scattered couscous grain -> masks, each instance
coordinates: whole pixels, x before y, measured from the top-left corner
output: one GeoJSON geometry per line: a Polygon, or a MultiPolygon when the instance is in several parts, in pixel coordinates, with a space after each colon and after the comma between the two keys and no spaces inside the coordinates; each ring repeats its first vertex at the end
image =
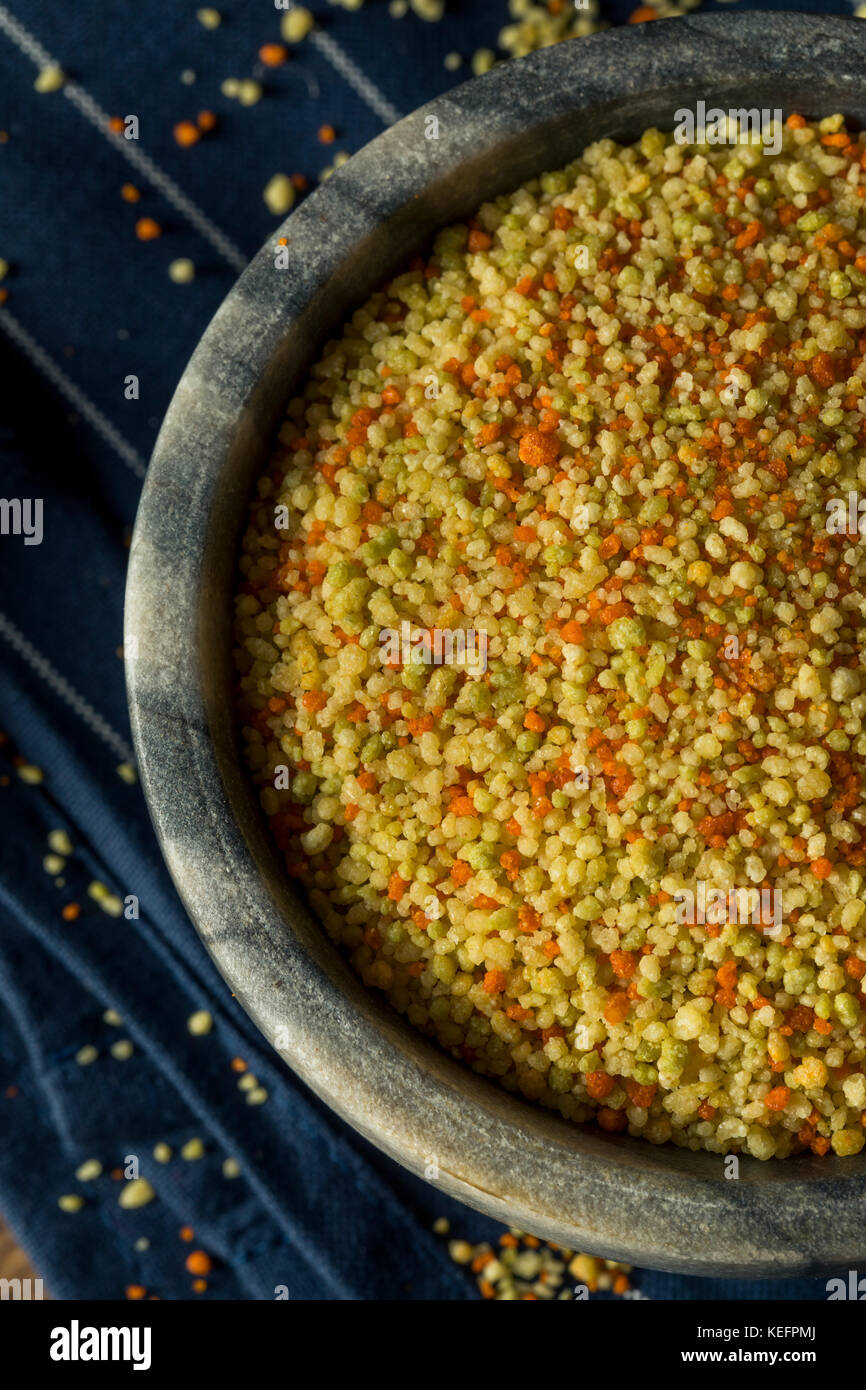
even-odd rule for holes
{"type": "MultiPolygon", "coordinates": [[[[603,27],[598,0],[588,0],[580,6],[575,5],[574,0],[565,0],[562,4],[538,3],[534,0],[509,0],[510,23],[501,30],[498,37],[499,46],[511,57],[519,57],[565,40],[589,35],[603,27]]],[[[691,0],[695,6],[699,0],[691,0]]]]}
{"type": "Polygon", "coordinates": [[[190,283],[195,277],[195,264],[190,258],[178,258],[169,263],[168,270],[169,279],[178,284],[190,283]]]}
{"type": "Polygon", "coordinates": [[[75,1172],[76,1179],[82,1182],[92,1181],[99,1177],[102,1173],[102,1165],[97,1159],[90,1159],[81,1164],[75,1172]]]}
{"type": "Polygon", "coordinates": [[[281,35],[288,43],[300,43],[310,32],[314,26],[313,14],[305,6],[294,6],[281,17],[281,35]]]}
{"type": "Polygon", "coordinates": [[[429,22],[438,22],[443,19],[445,7],[445,0],[410,0],[411,10],[420,18],[429,22]]]}
{"type": "Polygon", "coordinates": [[[284,216],[290,211],[296,199],[296,190],[292,179],[284,173],[279,173],[272,176],[263,190],[263,198],[270,212],[279,216],[284,216]]]}
{"type": "Polygon", "coordinates": [[[194,1036],[203,1036],[211,1032],[213,1025],[213,1019],[211,1013],[205,1010],[198,1010],[189,1016],[187,1020],[187,1030],[194,1036]]]}
{"type": "Polygon", "coordinates": [[[120,1207],[127,1210],[137,1209],[152,1202],[157,1194],[149,1181],[143,1178],[137,1178],[125,1181],[122,1186],[117,1200],[120,1207]]]}
{"type": "Polygon", "coordinates": [[[476,51],[473,55],[471,61],[472,72],[476,77],[484,74],[492,69],[496,62],[496,56],[492,49],[483,48],[476,51]]]}
{"type": "Polygon", "coordinates": [[[258,55],[260,60],[265,66],[274,67],[282,66],[286,61],[288,57],[288,51],[283,44],[275,43],[267,43],[260,47],[258,55]]]}
{"type": "Polygon", "coordinates": [[[162,233],[162,229],[158,222],[154,219],[149,217],[143,217],[138,220],[135,225],[136,236],[142,241],[150,241],[159,238],[162,233]]]}
{"type": "Polygon", "coordinates": [[[263,97],[263,87],[259,82],[252,79],[239,80],[237,91],[237,98],[241,105],[246,106],[253,106],[263,97]]]}
{"type": "MultiPolygon", "coordinates": [[[[631,1266],[575,1252],[515,1230],[511,1230],[500,1236],[498,1251],[485,1242],[475,1245],[463,1240],[450,1240],[449,1252],[454,1262],[470,1268],[483,1298],[496,1301],[567,1301],[587,1298],[593,1292],[610,1291],[619,1296],[629,1295],[631,1266]]],[[[448,1235],[448,1222],[440,1220],[432,1227],[437,1234],[448,1235]]]]}
{"type": "Polygon", "coordinates": [[[123,901],[103,883],[99,881],[93,881],[88,887],[88,894],[107,915],[114,917],[120,917],[123,912],[123,901]]]}
{"type": "Polygon", "coordinates": [[[65,85],[66,77],[62,69],[55,64],[44,66],[40,71],[34,83],[35,90],[41,94],[48,94],[59,90],[65,85]]]}
{"type": "Polygon", "coordinates": [[[203,1276],[208,1274],[212,1271],[213,1265],[211,1258],[207,1253],[201,1250],[195,1250],[190,1252],[186,1259],[185,1264],[187,1271],[195,1275],[203,1276]]]}
{"type": "Polygon", "coordinates": [[[866,481],[866,221],[863,206],[866,137],[848,133],[839,115],[817,123],[789,117],[776,156],[756,140],[688,146],[653,128],[628,148],[607,140],[439,234],[431,251],[360,307],[290,403],[274,455],[252,505],[237,603],[238,662],[247,757],[285,865],[366,983],[468,1065],[568,1117],[659,1142],[765,1158],[859,1151],[866,1089],[866,919],[864,560],[858,530],[829,524],[833,507],[854,508],[866,481]],[[782,920],[682,914],[700,886],[778,894],[782,920]],[[483,634],[484,664],[433,661],[434,634],[483,634]],[[408,626],[412,651],[381,645],[408,626]]]}
{"type": "Polygon", "coordinates": [[[188,147],[197,143],[200,139],[201,133],[196,123],[189,120],[183,120],[176,123],[173,128],[173,136],[176,143],[182,147],[188,147]]]}

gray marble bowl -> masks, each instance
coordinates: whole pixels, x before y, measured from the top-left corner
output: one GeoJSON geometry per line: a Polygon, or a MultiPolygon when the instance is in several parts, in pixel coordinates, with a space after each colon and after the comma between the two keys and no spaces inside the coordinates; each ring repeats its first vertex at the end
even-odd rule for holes
{"type": "Polygon", "coordinates": [[[232,991],[297,1074],[358,1131],[416,1174],[435,1161],[443,1190],[507,1223],[573,1247],[652,1267],[705,1274],[788,1275],[851,1266],[866,1257],[866,1153],[850,1160],[799,1158],[765,1164],[741,1158],[739,1180],[725,1180],[723,1159],[573,1125],[508,1093],[441,1052],[359,982],[286,877],[242,764],[232,709],[232,597],[247,500],[265,461],[286,400],[349,311],[428,243],[437,227],[470,214],[482,201],[567,162],[598,137],[631,140],[651,124],[671,129],[678,107],[775,108],[818,116],[841,111],[859,125],[866,119],[866,26],[853,20],[775,13],[725,13],[624,28],[564,44],[502,66],[432,102],[368,145],[288,218],[241,276],[208,327],[177,388],[158,439],[140,505],[132,549],[126,604],[129,700],[144,789],[165,858],[193,922],[232,991]],[[274,269],[274,247],[280,234],[288,240],[289,270],[274,269]],[[438,118],[438,139],[428,139],[430,115],[438,118]]]}

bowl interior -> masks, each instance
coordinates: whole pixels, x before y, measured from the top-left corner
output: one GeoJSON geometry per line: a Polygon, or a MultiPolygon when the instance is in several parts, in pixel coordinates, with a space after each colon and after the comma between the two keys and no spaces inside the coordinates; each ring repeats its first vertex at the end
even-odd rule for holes
{"type": "Polygon", "coordinates": [[[545,170],[561,167],[601,136],[629,142],[653,124],[670,130],[681,107],[764,108],[821,116],[840,110],[858,127],[866,118],[866,90],[860,81],[866,49],[855,22],[752,14],[684,20],[579,40],[510,64],[431,103],[361,152],[278,229],[219,310],[183,377],[159,438],[136,527],[127,602],[127,634],[138,637],[139,658],[129,663],[130,703],[145,790],[167,860],[197,928],[242,1004],[304,1079],[366,1136],[417,1172],[435,1156],[447,1190],[494,1215],[569,1244],[662,1267],[710,1273],[787,1273],[857,1261],[866,1202],[866,1155],[843,1161],[796,1157],[774,1165],[741,1158],[739,1182],[726,1181],[722,1158],[575,1126],[512,1095],[448,1057],[360,984],[286,877],[243,764],[232,706],[232,601],[248,497],[267,460],[284,407],[325,344],[355,307],[428,244],[434,231],[545,170]],[[287,238],[289,270],[274,268],[276,236],[287,238]],[[822,1226],[832,1205],[836,1225],[829,1236],[822,1226]],[[437,119],[438,138],[428,139],[430,115],[437,119]]]}

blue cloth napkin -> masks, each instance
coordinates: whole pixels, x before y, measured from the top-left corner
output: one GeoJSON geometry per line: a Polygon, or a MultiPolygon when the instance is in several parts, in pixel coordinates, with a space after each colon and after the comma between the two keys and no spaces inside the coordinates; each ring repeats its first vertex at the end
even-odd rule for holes
{"type": "MultiPolygon", "coordinates": [[[[445,54],[493,46],[508,9],[505,0],[454,0],[441,24],[392,17],[384,0],[353,13],[321,0],[306,0],[321,26],[278,67],[262,67],[259,48],[280,39],[280,10],[237,0],[214,0],[223,23],[206,29],[191,2],[81,0],[75,6],[15,0],[0,4],[0,257],[10,264],[0,311],[0,494],[43,501],[42,544],[0,536],[0,1057],[0,1208],[57,1297],[115,1299],[131,1288],[164,1298],[272,1298],[280,1286],[299,1299],[466,1299],[479,1297],[471,1275],[453,1263],[431,1223],[448,1216],[455,1236],[496,1241],[501,1229],[397,1168],[331,1114],[272,1054],[221,981],[184,913],[161,860],[132,764],[120,649],[126,557],[141,481],[157,429],[184,364],[236,274],[277,224],[261,193],[274,173],[304,175],[312,188],[337,151],[353,152],[401,115],[469,74],[444,67],[445,54]],[[215,112],[216,128],[188,147],[177,143],[174,126],[215,112]],[[129,1171],[150,1183],[156,1196],[134,1209],[118,1204],[129,1171]],[[246,106],[223,91],[225,80],[261,82],[262,100],[246,106]],[[62,89],[37,91],[33,80],[55,62],[70,79],[62,89]],[[186,1262],[191,1250],[205,1251],[212,1266],[199,1293],[186,1262]],[[179,259],[195,263],[193,280],[177,284],[168,268],[179,259]],[[203,1010],[213,1017],[209,1033],[190,1033],[187,1019],[203,1010]],[[140,140],[126,141],[111,128],[137,116],[140,140]],[[84,1181],[75,1170],[96,1159],[103,1172],[84,1181]],[[322,142],[321,127],[334,127],[335,142],[322,142]]],[[[634,1281],[650,1298],[823,1298],[824,1280],[756,1283],[681,1278],[643,1270],[634,1281]]],[[[611,2],[604,15],[621,23],[633,5],[611,2]]],[[[846,4],[803,7],[849,13],[846,4]]]]}

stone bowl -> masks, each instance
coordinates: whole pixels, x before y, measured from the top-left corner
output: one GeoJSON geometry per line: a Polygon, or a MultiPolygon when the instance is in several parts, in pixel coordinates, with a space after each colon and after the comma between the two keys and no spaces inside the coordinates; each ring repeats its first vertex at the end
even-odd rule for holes
{"type": "Polygon", "coordinates": [[[670,129],[680,106],[780,108],[816,116],[842,111],[856,124],[866,119],[866,26],[853,20],[778,13],[725,13],[616,29],[507,63],[431,102],[369,144],[285,221],[239,279],[210,324],[179,383],[156,444],[136,522],[126,599],[127,676],[132,723],[144,789],[168,866],[195,926],[233,993],[302,1080],[364,1136],[416,1174],[435,1161],[442,1189],[498,1220],[566,1245],[639,1265],[709,1275],[785,1276],[852,1267],[866,1256],[866,1154],[848,1160],[802,1156],[767,1164],[741,1157],[738,1180],[726,1180],[723,1158],[581,1127],[509,1094],[448,1056],[360,983],[286,876],[242,764],[232,707],[232,597],[246,504],[289,395],[348,312],[427,244],[432,232],[542,171],[561,166],[602,135],[630,141],[651,124],[670,129]],[[277,237],[286,237],[289,269],[274,268],[277,237]]]}

